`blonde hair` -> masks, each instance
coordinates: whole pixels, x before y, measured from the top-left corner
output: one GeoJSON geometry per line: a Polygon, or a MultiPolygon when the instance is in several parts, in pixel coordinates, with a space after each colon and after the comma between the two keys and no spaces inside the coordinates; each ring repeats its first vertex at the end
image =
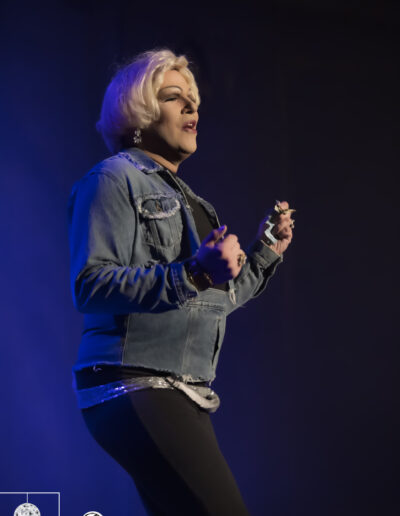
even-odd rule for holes
{"type": "Polygon", "coordinates": [[[112,79],[104,95],[100,117],[96,125],[110,151],[116,154],[122,147],[124,138],[135,128],[144,129],[149,127],[151,123],[159,119],[160,112],[157,95],[163,81],[165,72],[169,70],[178,70],[187,81],[197,105],[201,104],[197,85],[193,74],[188,67],[188,61],[184,55],[178,56],[168,49],[145,51],[132,61],[118,70],[112,79]]]}

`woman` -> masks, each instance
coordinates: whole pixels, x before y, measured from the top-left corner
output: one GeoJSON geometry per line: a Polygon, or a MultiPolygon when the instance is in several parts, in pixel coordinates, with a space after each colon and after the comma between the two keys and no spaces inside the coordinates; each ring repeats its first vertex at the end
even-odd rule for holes
{"type": "Polygon", "coordinates": [[[178,57],[168,50],[145,52],[117,73],[106,91],[98,127],[113,156],[101,162],[73,187],[69,207],[72,289],[75,306],[85,314],[85,324],[78,359],[74,369],[79,405],[89,430],[98,443],[131,475],[150,515],[248,515],[247,510],[231,472],[219,449],[209,414],[218,408],[219,398],[211,388],[225,329],[226,315],[262,292],[292,238],[291,211],[287,203],[277,204],[273,218],[267,217],[260,225],[256,239],[244,254],[235,235],[227,233],[227,227],[221,225],[213,207],[195,194],[177,175],[180,164],[196,150],[199,97],[198,88],[184,56],[178,57]]]}

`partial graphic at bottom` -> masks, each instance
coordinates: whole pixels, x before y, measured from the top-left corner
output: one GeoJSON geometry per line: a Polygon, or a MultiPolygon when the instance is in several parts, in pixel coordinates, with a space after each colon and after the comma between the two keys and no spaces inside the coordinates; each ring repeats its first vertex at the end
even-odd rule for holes
{"type": "Polygon", "coordinates": [[[34,505],[30,503],[24,503],[16,508],[15,513],[14,511],[14,516],[41,516],[40,513],[39,509],[34,505]]]}
{"type": "Polygon", "coordinates": [[[60,492],[0,492],[0,512],[1,516],[60,516],[60,492]]]}

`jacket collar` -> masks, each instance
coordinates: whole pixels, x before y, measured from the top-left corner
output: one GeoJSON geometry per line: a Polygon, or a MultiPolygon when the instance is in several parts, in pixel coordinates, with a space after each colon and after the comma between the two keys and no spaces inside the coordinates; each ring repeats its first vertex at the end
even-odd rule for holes
{"type": "Polygon", "coordinates": [[[135,147],[130,147],[132,148],[127,148],[120,152],[128,154],[130,158],[130,160],[136,168],[147,174],[158,172],[164,169],[164,167],[152,159],[146,154],[141,150],[135,147]]]}

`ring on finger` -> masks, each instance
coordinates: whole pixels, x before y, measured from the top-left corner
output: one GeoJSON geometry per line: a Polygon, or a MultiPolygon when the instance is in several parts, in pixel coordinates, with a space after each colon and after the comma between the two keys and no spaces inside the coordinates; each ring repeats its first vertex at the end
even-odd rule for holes
{"type": "Polygon", "coordinates": [[[237,262],[239,267],[241,267],[246,263],[247,257],[245,253],[243,252],[242,252],[238,255],[237,262]]]}

